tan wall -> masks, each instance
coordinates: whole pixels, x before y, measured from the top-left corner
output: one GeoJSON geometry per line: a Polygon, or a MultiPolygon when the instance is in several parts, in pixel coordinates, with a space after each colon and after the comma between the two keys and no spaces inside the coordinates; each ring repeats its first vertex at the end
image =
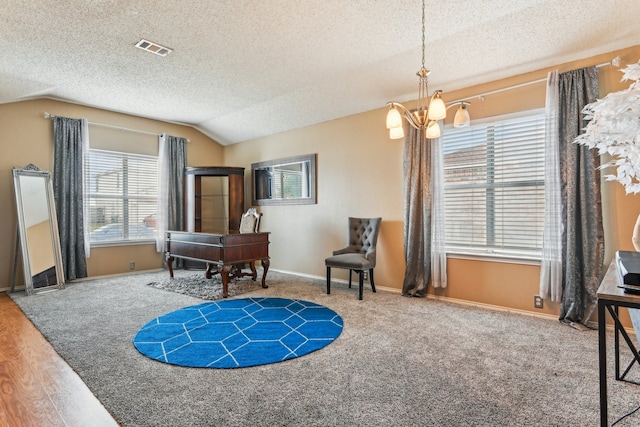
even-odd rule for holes
{"type": "MultiPolygon", "coordinates": [[[[157,133],[167,132],[172,135],[188,138],[188,165],[193,166],[222,165],[223,151],[221,146],[193,128],[67,103],[45,99],[34,100],[0,105],[0,150],[3,154],[0,158],[0,218],[0,241],[5,242],[0,248],[0,289],[10,286],[14,255],[16,228],[16,213],[11,170],[32,163],[44,170],[52,170],[53,155],[52,122],[43,117],[44,111],[54,115],[76,118],[85,118],[92,122],[157,133]]],[[[128,272],[130,261],[136,262],[136,270],[154,269],[162,266],[163,260],[162,255],[155,252],[155,246],[150,244],[113,247],[93,248],[88,263],[89,276],[96,276],[128,272]]],[[[92,145],[114,149],[125,147],[137,151],[157,154],[157,136],[117,130],[96,126],[90,126],[90,140],[92,145]]]]}
{"type": "MultiPolygon", "coordinates": [[[[402,142],[389,140],[385,125],[386,107],[380,109],[272,136],[225,147],[225,165],[230,166],[244,166],[249,171],[250,163],[304,154],[317,153],[318,171],[318,203],[314,205],[258,207],[263,212],[262,229],[271,232],[272,268],[322,277],[326,274],[323,260],[334,250],[346,244],[346,217],[351,216],[381,216],[383,220],[378,248],[379,252],[376,274],[376,285],[401,290],[405,267],[403,253],[402,142]]],[[[539,265],[498,262],[478,259],[448,258],[449,287],[435,293],[445,297],[552,315],[560,313],[557,305],[546,302],[543,310],[534,309],[533,300],[539,289],[539,265]]],[[[472,97],[469,111],[473,119],[544,107],[546,83],[541,82],[487,95],[479,99],[477,95],[546,78],[549,68],[524,75],[444,94],[445,99],[450,101],[472,97]]],[[[630,238],[635,220],[640,211],[640,196],[626,196],[622,185],[603,181],[604,213],[606,244],[606,265],[617,249],[633,250],[630,238]]],[[[557,66],[560,72],[609,62],[617,55],[621,55],[622,65],[637,62],[640,57],[640,46],[557,66]]],[[[628,87],[628,83],[619,83],[621,74],[616,67],[600,67],[600,86],[602,95],[628,87]]],[[[336,273],[337,278],[346,278],[346,272],[336,273]]],[[[246,186],[250,187],[247,173],[246,186]]],[[[250,206],[249,197],[245,205],[250,206]]]]}
{"type": "MultiPolygon", "coordinates": [[[[378,243],[378,266],[376,270],[376,283],[382,286],[401,288],[405,266],[403,257],[402,176],[402,143],[390,142],[386,136],[384,111],[377,110],[257,140],[225,147],[225,162],[227,166],[241,166],[250,171],[251,163],[305,154],[317,153],[317,205],[258,206],[262,213],[261,230],[270,232],[271,268],[323,277],[325,273],[324,259],[334,250],[347,245],[347,217],[383,217],[378,243]]],[[[245,205],[250,207],[250,172],[245,177],[246,196],[245,205]]],[[[336,270],[334,276],[346,279],[345,272],[336,270]]]]}

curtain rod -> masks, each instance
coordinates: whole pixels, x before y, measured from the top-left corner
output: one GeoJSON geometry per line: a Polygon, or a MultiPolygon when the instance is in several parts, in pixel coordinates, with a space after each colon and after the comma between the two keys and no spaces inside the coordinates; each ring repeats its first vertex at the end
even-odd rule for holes
{"type": "MultiPolygon", "coordinates": [[[[468,97],[449,102],[446,104],[452,104],[470,100],[475,98],[479,98],[481,99],[488,95],[494,94],[527,86],[547,81],[547,77],[539,79],[514,85],[486,92],[468,97]]],[[[620,66],[620,58],[619,56],[608,62],[599,64],[594,67],[599,68],[611,65],[620,66]]]]}
{"type": "MultiPolygon", "coordinates": [[[[152,132],[134,129],[121,127],[100,123],[88,121],[88,124],[92,125],[97,126],[115,129],[122,131],[134,132],[139,133],[157,136],[161,135],[160,134],[152,132]]],[[[45,120],[46,119],[57,117],[45,111],[44,116],[45,120]]],[[[191,140],[187,139],[187,143],[191,140]]]]}

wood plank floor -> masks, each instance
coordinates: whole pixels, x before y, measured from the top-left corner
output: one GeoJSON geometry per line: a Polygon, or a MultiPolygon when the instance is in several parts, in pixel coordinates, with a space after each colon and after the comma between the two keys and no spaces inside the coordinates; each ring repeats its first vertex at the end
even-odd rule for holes
{"type": "Polygon", "coordinates": [[[5,292],[0,292],[0,426],[84,426],[118,426],[116,422],[78,376],[57,353],[5,292]]]}

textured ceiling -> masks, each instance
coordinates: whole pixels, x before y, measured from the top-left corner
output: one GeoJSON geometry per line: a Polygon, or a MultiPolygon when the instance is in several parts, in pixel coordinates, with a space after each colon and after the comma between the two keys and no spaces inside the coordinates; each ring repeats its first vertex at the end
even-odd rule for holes
{"type": "MultiPolygon", "coordinates": [[[[4,0],[0,10],[0,103],[45,97],[192,126],[224,145],[236,143],[383,107],[389,100],[404,101],[417,98],[417,71],[421,65],[421,2],[417,0],[201,0],[39,0],[4,0]],[[174,50],[164,58],[133,47],[142,37],[174,50]]],[[[453,90],[640,44],[640,2],[636,0],[427,0],[426,67],[431,70],[430,89],[453,90]]]]}

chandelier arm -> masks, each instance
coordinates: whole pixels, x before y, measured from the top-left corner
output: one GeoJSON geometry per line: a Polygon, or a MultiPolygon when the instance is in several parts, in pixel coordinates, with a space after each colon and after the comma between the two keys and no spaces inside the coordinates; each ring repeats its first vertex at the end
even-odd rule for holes
{"type": "Polygon", "coordinates": [[[441,90],[435,90],[434,92],[429,99],[429,106],[435,97],[441,97],[441,94],[444,92],[441,90]]]}
{"type": "Polygon", "coordinates": [[[401,115],[403,117],[408,121],[411,126],[418,130],[422,128],[420,124],[418,123],[417,122],[413,114],[403,105],[399,103],[394,102],[390,102],[386,104],[388,105],[397,108],[398,108],[401,115]]]}

